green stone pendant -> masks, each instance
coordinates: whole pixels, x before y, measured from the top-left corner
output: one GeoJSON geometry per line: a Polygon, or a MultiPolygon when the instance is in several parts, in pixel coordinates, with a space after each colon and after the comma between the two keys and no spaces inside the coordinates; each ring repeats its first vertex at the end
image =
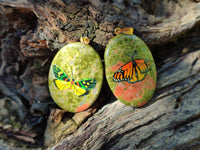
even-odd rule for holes
{"type": "Polygon", "coordinates": [[[157,78],[155,62],[150,51],[144,42],[139,38],[133,34],[133,28],[126,28],[122,29],[118,28],[114,30],[117,35],[110,40],[106,48],[104,56],[105,62],[105,67],[106,77],[109,85],[112,91],[116,97],[118,99],[125,104],[131,106],[138,107],[142,106],[148,102],[152,97],[155,91],[157,78]]]}
{"type": "Polygon", "coordinates": [[[50,67],[49,76],[49,87],[50,93],[53,99],[58,106],[67,111],[72,112],[78,112],[83,111],[87,109],[94,103],[98,96],[100,92],[102,86],[103,78],[103,69],[102,62],[97,52],[89,45],[88,46],[89,40],[87,37],[81,39],[82,42],[76,42],[68,44],[59,50],[54,58],[50,67]]]}

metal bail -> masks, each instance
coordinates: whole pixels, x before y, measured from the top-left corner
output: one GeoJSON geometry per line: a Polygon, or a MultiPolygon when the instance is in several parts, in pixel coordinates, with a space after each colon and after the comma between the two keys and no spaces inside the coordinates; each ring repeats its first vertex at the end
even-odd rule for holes
{"type": "Polygon", "coordinates": [[[90,43],[90,39],[87,37],[80,37],[81,44],[82,43],[88,45],[90,43]]]}
{"type": "Polygon", "coordinates": [[[131,27],[128,27],[124,28],[120,29],[122,28],[115,28],[114,32],[116,35],[120,34],[133,35],[133,30],[135,30],[131,27]]]}

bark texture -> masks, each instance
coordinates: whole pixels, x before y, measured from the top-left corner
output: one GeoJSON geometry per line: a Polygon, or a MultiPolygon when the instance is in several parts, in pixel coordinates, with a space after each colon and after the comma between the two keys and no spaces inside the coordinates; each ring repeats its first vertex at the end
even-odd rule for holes
{"type": "Polygon", "coordinates": [[[52,0],[48,1],[18,0],[0,0],[0,41],[0,98],[1,102],[0,121],[0,137],[5,141],[1,141],[0,148],[13,148],[7,145],[15,143],[14,146],[20,146],[25,143],[27,147],[40,147],[44,145],[53,149],[114,149],[183,149],[200,148],[200,73],[200,30],[199,26],[200,22],[200,2],[196,0],[120,0],[113,1],[107,0],[83,0],[79,1],[71,0],[52,0]],[[110,38],[114,36],[113,32],[115,27],[132,27],[135,29],[134,33],[143,39],[150,48],[155,59],[158,70],[158,83],[156,92],[154,98],[144,107],[135,109],[124,105],[116,100],[105,81],[102,90],[98,99],[92,108],[82,113],[72,114],[57,110],[49,94],[48,87],[48,71],[52,58],[61,47],[70,42],[77,41],[81,35],[87,35],[91,40],[91,44],[98,52],[103,60],[104,49],[110,38]],[[65,132],[59,132],[65,128],[65,132]]]}

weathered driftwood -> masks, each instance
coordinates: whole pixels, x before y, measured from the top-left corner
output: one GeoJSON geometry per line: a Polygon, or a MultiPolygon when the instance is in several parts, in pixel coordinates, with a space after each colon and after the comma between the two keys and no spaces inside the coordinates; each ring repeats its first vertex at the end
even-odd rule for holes
{"type": "MultiPolygon", "coordinates": [[[[57,149],[61,148],[70,149],[74,148],[81,149],[168,149],[197,148],[200,142],[199,116],[200,96],[199,78],[200,64],[199,60],[200,54],[200,30],[198,26],[200,21],[200,3],[196,0],[175,0],[167,1],[159,0],[155,1],[141,0],[120,0],[114,1],[92,0],[86,0],[78,1],[70,0],[64,1],[60,0],[40,1],[18,0],[0,0],[0,37],[1,41],[0,46],[0,98],[2,102],[15,101],[15,103],[8,102],[9,104],[18,105],[14,110],[18,111],[13,118],[21,118],[17,122],[21,126],[14,128],[14,122],[10,123],[13,117],[1,116],[0,133],[0,137],[8,142],[9,138],[39,145],[43,144],[41,137],[45,134],[45,145],[57,149]],[[104,47],[113,36],[114,27],[123,27],[130,26],[135,28],[135,34],[140,36],[151,48],[158,67],[158,87],[154,98],[145,107],[136,109],[125,106],[119,102],[113,97],[109,98],[111,94],[105,80],[101,94],[95,105],[90,109],[85,112],[78,114],[71,114],[65,113],[62,119],[59,118],[59,113],[50,113],[58,116],[52,121],[51,115],[47,121],[51,107],[55,108],[48,91],[48,70],[52,59],[56,52],[64,45],[73,41],[77,41],[82,34],[87,35],[91,40],[91,44],[99,53],[103,60],[104,47]],[[59,134],[52,131],[58,131],[62,124],[64,124],[63,128],[71,129],[68,131],[59,134]],[[82,124],[86,118],[90,118],[83,124],[82,124]]],[[[1,106],[3,111],[0,115],[10,112],[7,107],[1,106]]],[[[8,147],[5,145],[0,148],[8,147]]]]}

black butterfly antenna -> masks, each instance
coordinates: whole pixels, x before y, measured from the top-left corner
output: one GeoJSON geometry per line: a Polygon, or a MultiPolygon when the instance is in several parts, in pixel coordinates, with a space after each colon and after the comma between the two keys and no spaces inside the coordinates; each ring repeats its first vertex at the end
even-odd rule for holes
{"type": "Polygon", "coordinates": [[[137,50],[135,50],[132,56],[132,62],[134,60],[134,56],[137,54],[137,50]]]}
{"type": "Polygon", "coordinates": [[[71,67],[71,73],[72,71],[71,75],[72,73],[72,79],[76,79],[78,77],[76,76],[80,76],[78,75],[82,73],[78,72],[78,74],[74,76],[74,72],[76,71],[74,68],[74,71],[71,67]]]}
{"type": "Polygon", "coordinates": [[[131,58],[132,62],[135,67],[136,63],[134,59],[134,58],[137,53],[137,51],[135,50],[131,58]]]}
{"type": "Polygon", "coordinates": [[[73,81],[74,79],[74,75],[73,71],[74,71],[70,66],[71,70],[71,75],[73,81]]]}
{"type": "Polygon", "coordinates": [[[127,54],[127,56],[131,57],[132,60],[134,60],[134,56],[137,54],[137,50],[135,50],[132,55],[127,54]]]}

